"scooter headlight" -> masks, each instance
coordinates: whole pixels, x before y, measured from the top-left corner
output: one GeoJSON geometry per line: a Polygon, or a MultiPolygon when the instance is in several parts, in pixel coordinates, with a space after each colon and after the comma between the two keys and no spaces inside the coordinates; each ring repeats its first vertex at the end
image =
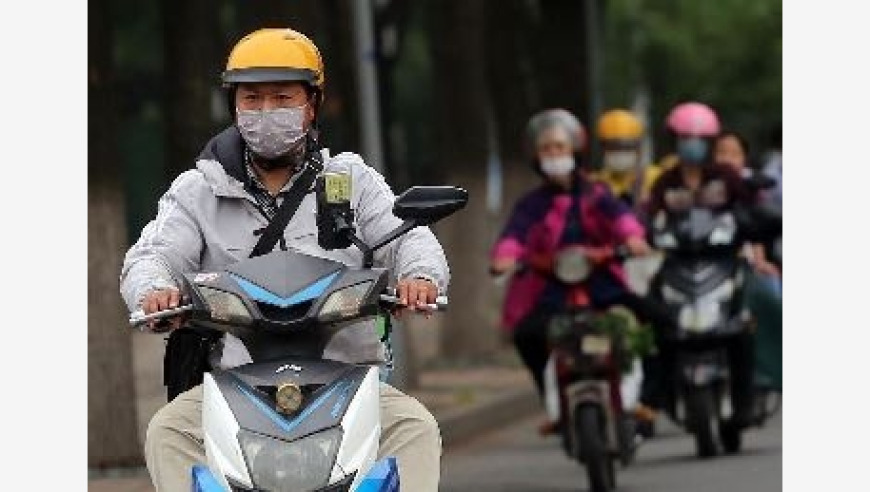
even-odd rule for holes
{"type": "Polygon", "coordinates": [[[722,317],[722,304],[731,301],[737,289],[737,282],[732,279],[727,279],[718,286],[706,294],[698,298],[695,302],[686,304],[680,309],[679,318],[680,327],[688,331],[701,332],[712,330],[722,317]]]}
{"type": "Polygon", "coordinates": [[[731,215],[724,215],[719,221],[717,225],[710,235],[709,241],[711,245],[728,245],[733,242],[737,229],[736,223],[734,219],[731,215]]]}
{"type": "Polygon", "coordinates": [[[248,325],[252,323],[252,318],[248,310],[240,298],[234,294],[224,291],[202,286],[198,286],[198,290],[209,309],[212,319],[243,325],[248,325]]]}
{"type": "Polygon", "coordinates": [[[347,287],[332,293],[323,304],[318,315],[320,321],[332,321],[352,317],[358,315],[363,301],[373,285],[373,281],[367,281],[347,287]]]}
{"type": "Polygon", "coordinates": [[[703,302],[699,302],[684,305],[680,310],[679,317],[679,324],[684,330],[698,333],[708,331],[714,328],[721,316],[720,303],[707,301],[703,302]]]}
{"type": "Polygon", "coordinates": [[[578,248],[566,248],[558,253],[555,258],[554,267],[554,274],[560,280],[566,283],[573,284],[581,282],[587,278],[591,272],[591,268],[588,260],[582,250],[578,248]]]}
{"type": "Polygon", "coordinates": [[[297,441],[290,442],[282,441],[243,430],[239,431],[238,438],[252,476],[254,486],[258,489],[273,492],[296,492],[316,490],[325,486],[329,480],[339,446],[342,434],[339,426],[331,429],[313,434],[297,441]]]}

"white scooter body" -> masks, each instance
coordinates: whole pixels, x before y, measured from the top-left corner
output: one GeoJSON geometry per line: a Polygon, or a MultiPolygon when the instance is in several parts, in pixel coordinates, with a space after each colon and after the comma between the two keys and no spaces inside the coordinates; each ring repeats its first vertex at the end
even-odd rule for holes
{"type": "MultiPolygon", "coordinates": [[[[376,461],[380,435],[380,386],[378,369],[372,366],[367,368],[362,381],[347,406],[340,421],[342,435],[334,463],[326,486],[334,485],[346,479],[351,473],[355,476],[348,490],[357,490],[376,461]]],[[[254,489],[252,472],[242,450],[238,436],[241,426],[233,412],[229,401],[212,374],[208,373],[204,376],[202,417],[203,421],[203,433],[209,471],[226,491],[231,491],[230,479],[238,486],[254,489]]],[[[305,419],[305,406],[300,411],[300,416],[305,419]]],[[[327,408],[332,402],[324,399],[327,408]]]]}

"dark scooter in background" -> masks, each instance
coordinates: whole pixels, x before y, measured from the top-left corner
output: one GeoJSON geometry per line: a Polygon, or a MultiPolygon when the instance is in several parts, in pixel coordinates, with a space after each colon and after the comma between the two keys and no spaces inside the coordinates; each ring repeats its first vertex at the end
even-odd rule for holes
{"type": "Polygon", "coordinates": [[[671,418],[694,435],[697,456],[713,457],[719,452],[714,431],[718,426],[718,437],[723,449],[730,453],[739,452],[742,442],[742,432],[750,425],[763,423],[776,409],[762,409],[761,415],[753,415],[757,396],[752,390],[753,342],[753,320],[744,303],[743,295],[749,273],[748,262],[739,254],[747,240],[756,240],[763,228],[754,213],[740,209],[714,212],[707,208],[688,206],[682,210],[662,212],[652,219],[651,242],[666,254],[662,266],[652,281],[649,295],[664,307],[672,320],[672,326],[662,328],[665,343],[660,356],[668,369],[665,374],[670,380],[665,408],[671,418]]]}

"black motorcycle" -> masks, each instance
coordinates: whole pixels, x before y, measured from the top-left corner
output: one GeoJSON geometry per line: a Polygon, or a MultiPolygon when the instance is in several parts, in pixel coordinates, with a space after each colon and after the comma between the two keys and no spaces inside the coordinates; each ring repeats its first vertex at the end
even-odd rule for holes
{"type": "Polygon", "coordinates": [[[671,418],[694,435],[698,457],[710,457],[719,453],[714,429],[718,428],[719,441],[724,451],[731,453],[740,451],[743,431],[752,423],[760,424],[773,410],[762,412],[760,419],[753,416],[756,396],[752,390],[753,340],[753,318],[742,300],[750,271],[748,263],[740,254],[743,244],[757,236],[759,227],[754,214],[743,210],[719,210],[691,206],[679,211],[660,212],[654,219],[651,229],[652,243],[666,254],[663,264],[651,283],[650,296],[664,308],[672,321],[671,326],[663,327],[660,358],[665,364],[665,374],[669,381],[665,409],[671,418]]]}

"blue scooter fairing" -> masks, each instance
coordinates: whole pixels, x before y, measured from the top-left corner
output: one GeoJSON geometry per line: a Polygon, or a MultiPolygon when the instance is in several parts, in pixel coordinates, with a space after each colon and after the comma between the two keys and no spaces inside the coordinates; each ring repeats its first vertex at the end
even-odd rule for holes
{"type": "MultiPolygon", "coordinates": [[[[374,463],[372,467],[355,492],[399,492],[399,478],[397,462],[395,457],[388,457],[374,463]]],[[[203,465],[195,465],[192,469],[192,492],[228,492],[220,484],[208,468],[203,465]]]]}

